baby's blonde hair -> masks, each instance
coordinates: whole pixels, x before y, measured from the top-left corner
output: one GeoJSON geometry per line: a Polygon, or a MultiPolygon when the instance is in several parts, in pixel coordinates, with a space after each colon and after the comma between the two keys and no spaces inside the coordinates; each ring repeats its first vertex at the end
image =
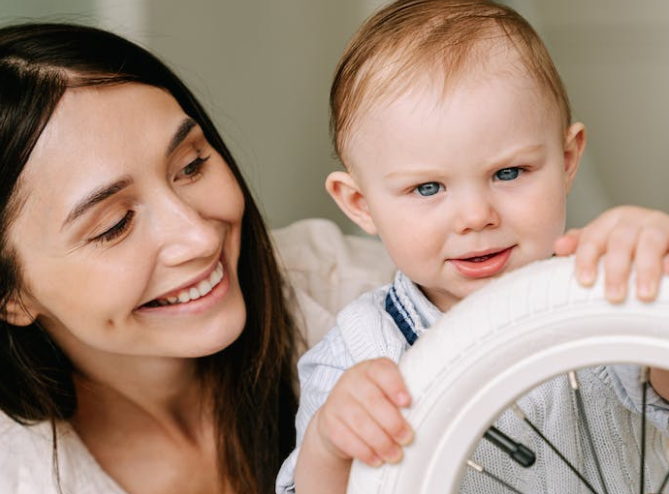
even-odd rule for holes
{"type": "Polygon", "coordinates": [[[526,71],[529,76],[536,80],[541,90],[557,107],[561,115],[563,132],[571,122],[570,104],[562,81],[542,40],[528,22],[513,9],[487,0],[398,0],[384,7],[365,22],[350,41],[338,65],[330,92],[331,128],[336,153],[345,165],[345,148],[350,139],[355,119],[382,99],[390,99],[400,95],[426,76],[442,78],[445,86],[451,85],[471,69],[470,63],[478,67],[490,56],[492,46],[506,45],[516,52],[520,64],[517,69],[526,71]]]}

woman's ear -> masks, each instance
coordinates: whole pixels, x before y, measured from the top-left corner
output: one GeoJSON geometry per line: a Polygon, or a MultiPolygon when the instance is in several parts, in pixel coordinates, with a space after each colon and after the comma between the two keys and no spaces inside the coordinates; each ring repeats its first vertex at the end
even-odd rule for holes
{"type": "Polygon", "coordinates": [[[352,176],[346,172],[339,171],[333,172],[326,178],[326,189],[342,211],[355,223],[367,233],[373,235],[377,233],[376,228],[370,214],[368,206],[364,196],[358,185],[352,176]]]}
{"type": "Polygon", "coordinates": [[[5,311],[2,317],[5,321],[15,326],[23,327],[32,324],[36,318],[31,313],[18,295],[12,295],[6,305],[5,311]]]}
{"type": "Polygon", "coordinates": [[[586,144],[586,132],[585,127],[582,123],[578,122],[573,124],[568,128],[565,139],[564,152],[565,182],[567,193],[570,190],[577,172],[586,144]]]}

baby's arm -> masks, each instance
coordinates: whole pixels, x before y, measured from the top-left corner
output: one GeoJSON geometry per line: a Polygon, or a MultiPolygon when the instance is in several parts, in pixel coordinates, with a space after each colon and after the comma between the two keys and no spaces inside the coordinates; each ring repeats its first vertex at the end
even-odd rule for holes
{"type": "Polygon", "coordinates": [[[396,364],[386,357],[362,362],[352,367],[344,373],[333,389],[325,403],[315,414],[310,422],[300,449],[295,470],[295,493],[345,493],[352,459],[357,458],[372,466],[378,466],[385,462],[395,463],[402,458],[402,447],[411,441],[413,432],[399,409],[410,405],[410,398],[396,364]]]}
{"type": "Polygon", "coordinates": [[[627,297],[627,282],[633,265],[636,271],[636,295],[640,300],[651,301],[656,298],[661,277],[665,273],[669,273],[669,215],[660,211],[631,206],[620,206],[608,210],[583,228],[570,230],[555,242],[555,254],[562,256],[576,254],[576,274],[579,281],[587,287],[596,281],[598,260],[605,254],[604,264],[606,297],[613,302],[621,302],[627,297]]]}

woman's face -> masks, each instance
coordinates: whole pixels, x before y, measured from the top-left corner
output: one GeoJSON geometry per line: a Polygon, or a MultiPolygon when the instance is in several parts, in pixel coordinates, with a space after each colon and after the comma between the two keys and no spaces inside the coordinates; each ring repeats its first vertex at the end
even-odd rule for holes
{"type": "Polygon", "coordinates": [[[241,189],[224,159],[210,146],[198,125],[188,117],[170,94],[155,87],[135,84],[68,90],[41,136],[20,178],[19,191],[25,202],[9,231],[9,239],[21,263],[24,288],[22,299],[28,312],[52,335],[73,360],[104,354],[139,356],[195,357],[213,353],[233,343],[244,327],[246,315],[237,272],[244,201],[241,189]]]}

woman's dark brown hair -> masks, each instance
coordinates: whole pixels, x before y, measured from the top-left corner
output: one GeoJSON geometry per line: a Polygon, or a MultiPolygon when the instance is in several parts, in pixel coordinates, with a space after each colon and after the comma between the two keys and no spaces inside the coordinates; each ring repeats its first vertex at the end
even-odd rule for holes
{"type": "MultiPolygon", "coordinates": [[[[135,82],[163,88],[173,96],[187,114],[200,124],[207,139],[229,165],[243,192],[246,206],[243,220],[241,249],[238,270],[247,310],[246,326],[240,337],[230,346],[216,354],[198,359],[200,375],[212,394],[217,422],[218,452],[221,478],[238,493],[266,493],[274,491],[274,480],[282,460],[294,447],[294,416],[296,411],[295,362],[297,332],[283,293],[283,285],[266,227],[239,169],[208,115],[192,94],[169,68],[146,50],[109,32],[79,25],[43,23],[11,26],[0,29],[0,316],[5,314],[7,301],[19,291],[21,280],[20,256],[7,241],[7,231],[22,207],[18,186],[22,171],[36,142],[65,91],[74,87],[135,82]]],[[[38,324],[19,328],[7,323],[3,317],[0,323],[0,410],[23,425],[44,420],[56,424],[73,416],[78,405],[72,377],[74,370],[69,360],[38,324]]]]}

